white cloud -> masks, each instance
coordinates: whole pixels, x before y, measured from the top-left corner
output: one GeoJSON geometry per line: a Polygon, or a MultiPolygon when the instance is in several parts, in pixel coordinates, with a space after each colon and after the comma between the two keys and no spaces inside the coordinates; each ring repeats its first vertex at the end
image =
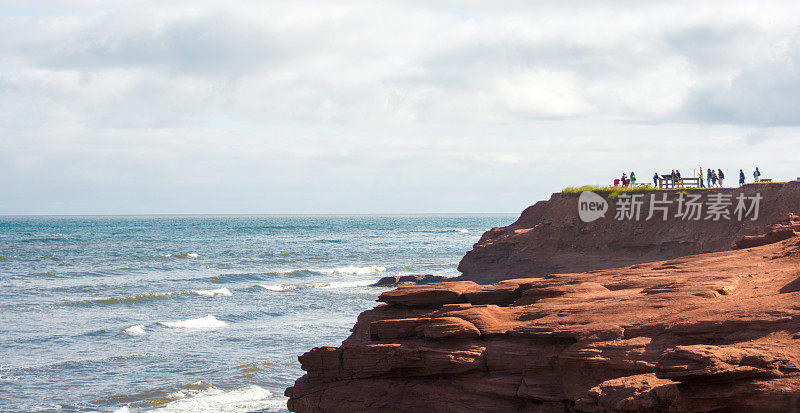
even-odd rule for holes
{"type": "Polygon", "coordinates": [[[617,174],[617,170],[712,162],[744,166],[758,162],[786,178],[798,175],[763,148],[773,143],[796,145],[800,80],[797,54],[800,29],[795,22],[800,6],[792,2],[650,2],[632,7],[629,2],[577,2],[543,5],[522,1],[254,1],[102,2],[9,1],[0,10],[0,183],[10,189],[0,203],[0,213],[47,212],[312,212],[487,209],[481,194],[505,200],[494,209],[515,210],[555,189],[617,174]],[[63,186],[54,205],[41,183],[54,180],[63,186]],[[521,187],[504,184],[530,175],[540,176],[521,187]],[[673,142],[673,151],[656,150],[658,138],[673,142]],[[711,152],[686,159],[701,142],[711,152]],[[214,194],[225,194],[232,201],[208,200],[214,194]],[[331,187],[348,196],[323,196],[331,187]],[[113,181],[127,183],[129,190],[116,190],[113,181]],[[86,202],[89,192],[103,195],[86,202]]]}

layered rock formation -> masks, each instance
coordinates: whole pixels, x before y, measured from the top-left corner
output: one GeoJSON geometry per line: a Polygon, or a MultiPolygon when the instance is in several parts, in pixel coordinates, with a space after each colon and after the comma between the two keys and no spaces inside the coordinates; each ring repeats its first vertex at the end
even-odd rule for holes
{"type": "Polygon", "coordinates": [[[800,243],[794,238],[770,246],[702,255],[617,269],[505,281],[487,286],[465,281],[402,288],[382,294],[379,301],[387,303],[360,315],[351,335],[339,348],[319,347],[299,357],[306,375],[287,391],[290,409],[297,412],[468,411],[501,412],[528,411],[699,411],[795,411],[800,408],[800,243]]]}
{"type": "MultiPolygon", "coordinates": [[[[800,184],[765,186],[762,218],[748,223],[697,223],[702,229],[691,230],[683,240],[668,224],[655,231],[626,223],[634,239],[611,237],[609,223],[571,224],[553,220],[553,204],[531,208],[514,225],[485,234],[480,243],[492,251],[511,247],[495,265],[505,264],[542,270],[531,277],[505,280],[489,285],[460,281],[400,288],[380,294],[381,305],[360,315],[350,337],[339,347],[318,347],[298,358],[307,374],[286,391],[289,409],[296,412],[473,411],[491,412],[636,411],[645,412],[800,411],[800,219],[789,212],[800,210],[800,184]],[[613,263],[640,260],[697,248],[723,251],[610,268],[613,263]],[[589,259],[602,251],[619,254],[599,260],[592,271],[544,274],[571,266],[593,268],[589,259]],[[535,248],[544,248],[561,256],[543,265],[535,248]],[[646,248],[637,234],[648,231],[657,239],[646,248]],[[575,248],[569,247],[569,234],[576,236],[575,248]],[[515,238],[532,231],[531,238],[515,238]],[[553,246],[544,241],[550,235],[553,246]]],[[[555,200],[568,206],[571,200],[555,196],[555,200]]]]}
{"type": "Polygon", "coordinates": [[[728,250],[734,241],[749,235],[763,234],[768,226],[775,223],[788,212],[797,212],[800,207],[800,181],[786,183],[747,184],[743,187],[708,190],[692,189],[644,193],[644,204],[640,220],[615,220],[616,201],[610,199],[610,210],[605,218],[589,223],[582,222],[578,216],[578,194],[555,194],[547,201],[541,201],[526,209],[517,221],[506,227],[498,227],[486,232],[461,261],[458,268],[463,275],[460,279],[488,283],[510,278],[542,276],[555,273],[576,272],[618,267],[679,257],[685,255],[728,250]],[[663,196],[666,192],[673,201],[680,192],[703,195],[705,201],[711,193],[729,194],[734,198],[742,192],[747,196],[762,195],[757,221],[746,219],[740,222],[674,219],[678,206],[676,201],[669,208],[670,219],[663,221],[660,214],[647,221],[650,195],[663,196]]]}

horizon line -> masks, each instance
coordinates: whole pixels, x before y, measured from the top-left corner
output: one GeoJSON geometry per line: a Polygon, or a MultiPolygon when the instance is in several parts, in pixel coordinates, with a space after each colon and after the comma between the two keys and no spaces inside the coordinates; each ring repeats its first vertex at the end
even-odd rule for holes
{"type": "Polygon", "coordinates": [[[116,217],[152,217],[161,216],[165,217],[170,216],[388,216],[411,215],[515,215],[521,212],[393,212],[385,213],[113,213],[65,214],[0,214],[0,217],[116,217]]]}

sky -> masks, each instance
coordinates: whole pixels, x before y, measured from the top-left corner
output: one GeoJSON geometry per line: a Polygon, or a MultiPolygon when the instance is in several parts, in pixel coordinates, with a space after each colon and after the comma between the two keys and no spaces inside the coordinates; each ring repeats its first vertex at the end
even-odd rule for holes
{"type": "Polygon", "coordinates": [[[635,171],[640,181],[677,167],[685,177],[699,168],[722,168],[732,183],[741,167],[749,178],[757,165],[766,179],[789,180],[800,177],[800,3],[736,1],[564,1],[560,2],[412,0],[100,1],[0,0],[0,214],[97,214],[514,213],[568,186],[607,184],[625,172],[635,171]]]}

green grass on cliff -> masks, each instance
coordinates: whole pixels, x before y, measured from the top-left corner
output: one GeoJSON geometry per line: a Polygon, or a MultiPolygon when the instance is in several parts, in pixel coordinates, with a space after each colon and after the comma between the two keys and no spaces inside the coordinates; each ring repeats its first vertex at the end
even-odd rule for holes
{"type": "Polygon", "coordinates": [[[618,196],[623,193],[649,192],[652,191],[669,191],[691,189],[701,189],[699,188],[679,188],[673,189],[659,188],[651,186],[639,186],[631,188],[630,187],[610,186],[586,185],[585,186],[575,187],[567,187],[562,190],[561,193],[568,194],[579,194],[585,191],[589,191],[602,194],[604,193],[608,193],[607,197],[610,199],[614,199],[618,196]]]}

